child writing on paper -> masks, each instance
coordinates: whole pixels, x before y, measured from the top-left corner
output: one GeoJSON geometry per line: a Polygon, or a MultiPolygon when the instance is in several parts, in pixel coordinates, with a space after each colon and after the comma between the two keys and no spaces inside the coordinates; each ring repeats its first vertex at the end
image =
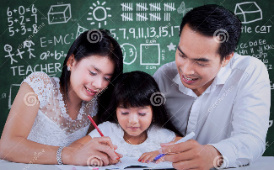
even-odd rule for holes
{"type": "MultiPolygon", "coordinates": [[[[159,154],[160,144],[163,143],[167,143],[173,141],[178,141],[182,137],[177,137],[175,133],[180,134],[171,123],[168,118],[164,105],[163,106],[165,98],[161,94],[157,84],[153,78],[147,73],[139,71],[132,72],[123,74],[117,82],[113,92],[110,104],[106,111],[100,117],[100,122],[104,122],[98,126],[104,135],[110,137],[113,144],[117,146],[116,152],[121,154],[124,156],[135,157],[139,157],[139,161],[148,163],[154,160],[155,157],[159,154]]],[[[100,136],[96,129],[89,133],[92,138],[100,136]]]]}

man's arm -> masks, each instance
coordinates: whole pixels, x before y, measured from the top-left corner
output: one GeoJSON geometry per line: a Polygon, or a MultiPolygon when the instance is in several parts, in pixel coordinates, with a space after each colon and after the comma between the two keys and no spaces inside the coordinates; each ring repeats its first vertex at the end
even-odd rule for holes
{"type": "Polygon", "coordinates": [[[226,139],[214,144],[212,144],[223,156],[226,159],[222,167],[236,167],[249,164],[255,160],[263,154],[265,150],[265,143],[266,135],[269,125],[270,103],[270,93],[271,95],[270,84],[268,74],[266,68],[260,64],[260,67],[256,67],[253,72],[247,73],[246,80],[240,83],[243,87],[239,90],[238,94],[235,100],[232,112],[232,124],[233,130],[230,138],[226,139]]]}
{"type": "Polygon", "coordinates": [[[238,90],[233,107],[231,115],[232,132],[230,137],[214,144],[208,145],[200,145],[197,141],[193,140],[171,146],[162,146],[162,153],[173,153],[163,157],[164,160],[173,162],[173,166],[177,169],[208,169],[213,167],[217,167],[222,163],[221,167],[235,167],[248,164],[255,160],[262,155],[265,149],[265,142],[267,130],[269,125],[270,103],[270,86],[269,77],[266,68],[262,62],[256,62],[256,65],[251,66],[243,73],[244,75],[240,82],[236,82],[240,87],[238,90]]]}

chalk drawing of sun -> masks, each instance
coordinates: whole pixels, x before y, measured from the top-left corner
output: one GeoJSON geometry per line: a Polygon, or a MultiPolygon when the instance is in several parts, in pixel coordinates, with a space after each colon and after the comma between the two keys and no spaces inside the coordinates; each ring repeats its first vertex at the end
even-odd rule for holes
{"type": "Polygon", "coordinates": [[[92,4],[94,5],[89,8],[93,11],[91,12],[89,12],[88,15],[92,16],[86,19],[91,21],[91,23],[89,24],[93,25],[95,24],[94,20],[97,21],[98,21],[98,27],[101,28],[102,23],[105,25],[107,25],[107,20],[106,22],[107,17],[113,17],[107,12],[111,10],[112,9],[108,7],[104,7],[105,3],[106,4],[105,0],[101,5],[99,1],[97,1],[97,4],[95,3],[92,4]]]}

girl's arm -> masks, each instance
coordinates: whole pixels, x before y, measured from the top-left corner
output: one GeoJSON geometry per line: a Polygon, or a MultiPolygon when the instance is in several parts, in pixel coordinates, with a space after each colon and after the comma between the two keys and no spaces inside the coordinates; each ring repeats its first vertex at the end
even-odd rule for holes
{"type": "MultiPolygon", "coordinates": [[[[159,150],[155,150],[157,151],[154,151],[142,154],[140,158],[138,160],[139,162],[148,163],[153,161],[156,156],[160,154],[159,150]]],[[[176,142],[182,138],[184,137],[178,136],[176,133],[176,136],[174,140],[166,144],[175,144],[175,142],[176,142]]],[[[158,162],[157,160],[156,164],[158,162]]]]}
{"type": "MultiPolygon", "coordinates": [[[[0,142],[0,158],[3,159],[15,162],[27,163],[46,164],[57,164],[56,155],[57,150],[58,146],[45,145],[34,142],[27,139],[36,117],[39,109],[39,102],[32,106],[28,106],[26,102],[26,95],[35,94],[32,88],[26,83],[22,83],[18,93],[14,100],[13,104],[8,116],[2,135],[0,142]]],[[[70,147],[65,147],[62,152],[62,160],[64,164],[87,165],[88,163],[87,161],[90,156],[95,154],[101,157],[105,165],[109,163],[108,154],[114,159],[117,157],[113,151],[108,148],[107,146],[102,144],[102,142],[110,143],[106,137],[101,139],[95,139],[88,142],[88,144],[84,145],[80,148],[70,147]]],[[[37,96],[36,99],[38,101],[37,96]]]]}

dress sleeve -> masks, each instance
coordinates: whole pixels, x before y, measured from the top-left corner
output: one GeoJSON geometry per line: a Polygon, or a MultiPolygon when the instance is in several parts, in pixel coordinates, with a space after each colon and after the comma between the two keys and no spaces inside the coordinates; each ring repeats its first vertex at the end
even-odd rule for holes
{"type": "Polygon", "coordinates": [[[40,109],[46,106],[46,105],[49,101],[50,95],[53,90],[53,85],[50,78],[46,73],[42,72],[35,72],[31,74],[22,82],[22,83],[26,82],[33,90],[34,92],[37,96],[40,103],[40,109]]]}
{"type": "Polygon", "coordinates": [[[163,143],[167,143],[173,141],[176,137],[175,133],[173,131],[163,128],[156,126],[155,126],[151,127],[151,128],[148,133],[149,133],[148,135],[150,139],[155,141],[156,143],[156,140],[159,144],[163,143]]]}
{"type": "Polygon", "coordinates": [[[161,131],[160,129],[161,134],[163,137],[163,139],[161,143],[167,143],[173,141],[176,137],[176,136],[174,132],[167,129],[161,128],[161,131]]]}

